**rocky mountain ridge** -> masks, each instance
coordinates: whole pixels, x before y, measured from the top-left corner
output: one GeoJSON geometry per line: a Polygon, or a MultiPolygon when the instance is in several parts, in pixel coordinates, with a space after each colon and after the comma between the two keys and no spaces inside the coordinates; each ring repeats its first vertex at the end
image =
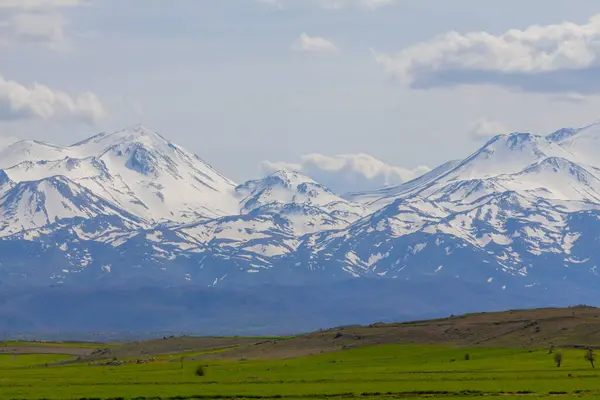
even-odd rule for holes
{"type": "Polygon", "coordinates": [[[593,125],[580,129],[564,129],[547,136],[519,133],[496,136],[464,160],[448,162],[419,178],[394,188],[341,196],[300,173],[280,171],[266,177],[237,185],[193,154],[143,126],[97,135],[66,148],[35,141],[22,141],[0,150],[0,282],[5,285],[150,285],[249,286],[268,283],[310,284],[358,278],[409,280],[441,277],[493,287],[499,290],[554,286],[568,281],[571,288],[594,289],[598,284],[600,211],[600,126],[593,125]]]}

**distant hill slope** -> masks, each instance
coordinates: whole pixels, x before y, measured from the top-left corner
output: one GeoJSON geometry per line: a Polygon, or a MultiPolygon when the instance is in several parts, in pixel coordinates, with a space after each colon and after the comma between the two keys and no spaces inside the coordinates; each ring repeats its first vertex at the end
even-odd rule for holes
{"type": "Polygon", "coordinates": [[[600,309],[586,306],[576,306],[568,308],[550,308],[467,314],[445,318],[396,323],[378,323],[362,326],[344,326],[288,337],[265,336],[196,337],[192,336],[177,337],[173,336],[141,341],[135,341],[119,345],[102,345],[94,344],[87,348],[79,343],[70,350],[66,343],[40,345],[23,343],[4,345],[0,342],[0,353],[52,353],[59,352],[81,356],[81,362],[116,358],[170,355],[174,357],[181,353],[189,353],[188,357],[203,359],[278,359],[299,357],[363,347],[394,344],[413,345],[501,348],[539,348],[547,349],[600,347],[600,309]]]}
{"type": "Polygon", "coordinates": [[[447,318],[399,323],[377,323],[366,326],[352,326],[340,327],[299,336],[285,341],[270,341],[251,346],[242,347],[223,353],[208,355],[208,358],[236,359],[241,357],[252,358],[282,358],[316,354],[358,347],[393,344],[438,345],[473,347],[500,347],[549,348],[551,344],[556,348],[565,347],[600,347],[600,309],[586,306],[579,306],[568,308],[552,308],[469,314],[447,318]]]}

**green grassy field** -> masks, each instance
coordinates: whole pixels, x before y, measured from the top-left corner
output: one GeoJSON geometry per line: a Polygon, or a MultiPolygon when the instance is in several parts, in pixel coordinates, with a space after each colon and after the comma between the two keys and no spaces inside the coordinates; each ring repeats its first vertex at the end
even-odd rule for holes
{"type": "Polygon", "coordinates": [[[0,356],[0,398],[4,399],[159,398],[334,398],[470,398],[474,397],[499,399],[519,397],[536,398],[557,396],[590,399],[600,397],[600,373],[585,360],[583,350],[563,350],[563,366],[557,368],[547,350],[507,349],[461,349],[445,347],[388,345],[349,350],[296,359],[251,361],[219,361],[185,360],[182,369],[180,361],[166,357],[158,358],[156,363],[113,366],[94,366],[83,363],[46,367],[42,364],[64,360],[66,356],[54,355],[0,356]],[[199,378],[194,372],[198,365],[205,365],[205,376],[199,378]],[[471,360],[464,360],[467,352],[471,360]]]}
{"type": "Polygon", "coordinates": [[[72,359],[72,357],[67,355],[48,354],[30,355],[22,355],[0,354],[0,370],[21,368],[22,367],[28,367],[34,365],[42,365],[56,363],[72,359]]]}

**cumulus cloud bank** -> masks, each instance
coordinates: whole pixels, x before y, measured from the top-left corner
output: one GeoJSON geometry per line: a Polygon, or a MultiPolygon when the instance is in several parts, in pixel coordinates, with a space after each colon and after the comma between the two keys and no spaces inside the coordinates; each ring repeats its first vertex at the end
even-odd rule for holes
{"type": "Polygon", "coordinates": [[[316,53],[327,53],[336,52],[337,48],[334,43],[329,40],[322,37],[316,36],[312,37],[305,33],[302,33],[296,42],[294,42],[292,46],[292,50],[301,52],[316,53]]]}
{"type": "Polygon", "coordinates": [[[16,82],[7,80],[0,76],[0,120],[25,120],[29,119],[50,120],[77,120],[92,124],[104,116],[104,107],[96,95],[88,92],[75,97],[64,92],[51,89],[47,86],[35,83],[28,87],[16,82]]]}
{"type": "Polygon", "coordinates": [[[80,0],[0,0],[0,10],[5,9],[16,9],[29,10],[47,8],[69,7],[76,6],[84,4],[84,2],[80,0]]]}
{"type": "Polygon", "coordinates": [[[350,154],[330,156],[315,153],[306,155],[301,158],[301,163],[273,162],[266,161],[261,164],[261,168],[264,173],[269,173],[279,170],[297,171],[302,173],[338,193],[344,193],[374,190],[389,186],[394,186],[415,178],[431,170],[427,167],[421,166],[414,169],[392,166],[368,154],[350,154]]]}
{"type": "Polygon", "coordinates": [[[7,21],[6,26],[9,30],[14,42],[25,42],[46,44],[55,49],[66,49],[68,44],[66,39],[64,30],[66,25],[64,18],[59,14],[25,13],[20,13],[13,16],[7,21]]]}
{"type": "Polygon", "coordinates": [[[58,10],[71,7],[88,5],[92,2],[79,0],[0,0],[0,36],[4,45],[41,44],[56,50],[65,50],[71,48],[64,32],[68,21],[58,10]]]}
{"type": "Polygon", "coordinates": [[[588,93],[600,91],[600,83],[590,82],[590,78],[595,76],[597,82],[600,71],[600,15],[596,15],[586,23],[580,25],[569,22],[544,26],[534,25],[523,30],[512,29],[498,36],[487,32],[474,32],[466,33],[450,32],[427,41],[406,48],[395,54],[376,54],[376,60],[385,72],[395,77],[401,82],[414,88],[428,88],[442,86],[465,84],[493,84],[531,91],[588,93]]]}

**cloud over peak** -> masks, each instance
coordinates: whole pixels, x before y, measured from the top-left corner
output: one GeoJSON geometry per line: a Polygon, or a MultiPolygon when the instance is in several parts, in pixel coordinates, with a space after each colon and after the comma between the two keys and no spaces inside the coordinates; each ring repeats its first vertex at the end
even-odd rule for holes
{"type": "Polygon", "coordinates": [[[503,123],[485,118],[480,118],[469,125],[468,135],[471,140],[475,142],[484,142],[488,140],[492,137],[501,134],[507,133],[508,130],[503,123]]]}
{"type": "Polygon", "coordinates": [[[543,26],[533,25],[523,30],[511,29],[500,35],[495,35],[484,31],[467,33],[449,32],[426,42],[419,43],[406,48],[395,54],[376,54],[376,60],[383,70],[405,84],[414,88],[426,88],[464,84],[491,84],[516,88],[524,90],[547,92],[592,92],[600,91],[600,84],[586,84],[591,75],[597,75],[600,68],[600,15],[595,15],[582,25],[570,22],[543,26]]]}
{"type": "Polygon", "coordinates": [[[261,164],[261,168],[264,173],[269,173],[279,170],[296,171],[301,172],[318,182],[323,184],[338,193],[356,192],[379,189],[383,187],[397,185],[415,178],[431,170],[427,167],[421,166],[414,169],[392,166],[370,155],[362,153],[356,154],[346,154],[330,156],[315,153],[305,155],[301,159],[301,163],[275,162],[266,161],[261,164]]]}

